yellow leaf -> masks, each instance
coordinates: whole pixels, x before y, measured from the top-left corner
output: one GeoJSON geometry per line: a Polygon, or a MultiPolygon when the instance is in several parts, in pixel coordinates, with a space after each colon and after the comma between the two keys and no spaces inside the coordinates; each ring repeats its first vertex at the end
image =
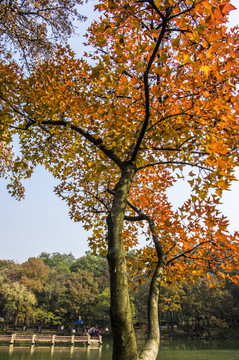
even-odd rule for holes
{"type": "Polygon", "coordinates": [[[200,69],[208,76],[210,73],[211,72],[211,68],[210,67],[206,65],[207,66],[202,66],[200,69]]]}
{"type": "Polygon", "coordinates": [[[224,181],[220,181],[219,180],[218,185],[221,189],[226,190],[228,189],[228,186],[226,182],[224,181]]]}
{"type": "Polygon", "coordinates": [[[189,55],[187,54],[185,55],[184,56],[183,65],[190,63],[191,63],[191,60],[189,55]]]}

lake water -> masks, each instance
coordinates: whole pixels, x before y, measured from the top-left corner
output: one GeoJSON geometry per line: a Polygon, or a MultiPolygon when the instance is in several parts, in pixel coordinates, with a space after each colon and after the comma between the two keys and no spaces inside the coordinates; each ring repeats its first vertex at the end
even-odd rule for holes
{"type": "MultiPolygon", "coordinates": [[[[170,341],[162,341],[159,353],[158,360],[239,360],[239,341],[225,341],[221,340],[213,341],[204,341],[200,340],[188,341],[183,340],[179,341],[174,340],[170,341]]],[[[81,348],[63,348],[57,347],[53,348],[47,347],[46,348],[40,347],[18,347],[0,346],[0,360],[79,360],[111,360],[111,356],[112,348],[110,343],[104,343],[100,350],[99,349],[81,348]]]]}

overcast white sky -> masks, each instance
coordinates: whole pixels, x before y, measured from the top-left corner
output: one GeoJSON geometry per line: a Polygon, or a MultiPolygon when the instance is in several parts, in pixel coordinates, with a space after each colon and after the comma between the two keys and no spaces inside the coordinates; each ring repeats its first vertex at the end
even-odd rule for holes
{"type": "MultiPolygon", "coordinates": [[[[72,253],[75,257],[79,257],[83,255],[87,249],[87,234],[82,227],[80,223],[75,223],[71,221],[68,215],[68,209],[65,203],[58,198],[53,192],[55,181],[52,176],[43,169],[38,167],[32,177],[25,182],[26,193],[25,200],[19,202],[13,199],[8,193],[5,187],[5,182],[0,179],[0,259],[12,259],[21,263],[30,257],[37,256],[42,252],[49,252],[72,253]]],[[[239,194],[239,182],[234,182],[230,191],[225,192],[222,208],[224,213],[229,218],[232,231],[239,230],[238,212],[239,194]]],[[[184,185],[178,184],[175,188],[170,191],[170,196],[176,200],[176,205],[183,202],[186,191],[184,185]]],[[[232,13],[230,24],[239,24],[239,9],[232,13]]],[[[93,1],[89,1],[87,5],[87,11],[86,15],[91,18],[93,14],[93,1]]],[[[72,44],[76,50],[83,39],[78,37],[72,44]]],[[[233,0],[232,2],[236,7],[238,4],[238,0],[233,0]]],[[[80,24],[83,32],[87,24],[80,24]]]]}

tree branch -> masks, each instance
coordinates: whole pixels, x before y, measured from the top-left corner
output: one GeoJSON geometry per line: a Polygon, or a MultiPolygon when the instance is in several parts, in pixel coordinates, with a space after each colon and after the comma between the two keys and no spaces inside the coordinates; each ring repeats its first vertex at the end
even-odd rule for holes
{"type": "Polygon", "coordinates": [[[157,13],[161,18],[164,22],[165,17],[161,11],[159,10],[154,1],[155,0],[149,0],[149,2],[150,4],[157,13]]]}
{"type": "Polygon", "coordinates": [[[144,216],[142,215],[140,216],[126,216],[123,218],[127,221],[135,222],[139,221],[146,220],[144,216]]]}
{"type": "MultiPolygon", "coordinates": [[[[185,9],[185,10],[178,13],[170,17],[169,20],[170,21],[175,18],[180,16],[189,12],[195,8],[196,2],[192,5],[192,6],[187,9],[185,9]]],[[[201,0],[198,2],[199,3],[201,0]]]]}
{"type": "MultiPolygon", "coordinates": [[[[20,130],[24,131],[28,130],[31,126],[38,126],[42,128],[42,125],[59,126],[67,127],[83,136],[87,140],[98,148],[120,168],[122,168],[124,163],[123,162],[114,152],[113,150],[109,149],[104,145],[102,140],[101,138],[97,138],[81,128],[77,126],[72,124],[64,119],[60,120],[52,121],[54,120],[44,120],[38,123],[37,122],[37,121],[28,116],[13,106],[9,104],[10,107],[13,111],[14,112],[28,120],[28,121],[27,125],[23,128],[17,128],[20,130]]],[[[0,94],[0,98],[5,102],[8,103],[6,99],[0,94]]],[[[43,130],[46,131],[46,129],[43,130]]]]}
{"type": "Polygon", "coordinates": [[[186,109],[186,110],[179,113],[170,115],[160,118],[161,119],[157,121],[148,128],[147,131],[149,131],[154,127],[156,126],[163,121],[168,119],[172,119],[171,118],[183,115],[192,116],[192,114],[187,114],[187,110],[188,111],[192,109],[192,105],[189,109],[186,109]]]}
{"type": "Polygon", "coordinates": [[[160,162],[148,164],[144,166],[138,167],[136,170],[136,172],[149,167],[152,167],[160,165],[165,165],[172,164],[189,166],[193,167],[197,167],[199,169],[207,171],[212,171],[212,169],[199,165],[186,162],[182,161],[162,161],[160,162]]]}
{"type": "Polygon", "coordinates": [[[117,165],[121,168],[123,167],[123,161],[115,154],[113,150],[109,149],[104,145],[102,140],[101,138],[97,138],[92,135],[88,132],[77,126],[72,124],[71,123],[64,120],[53,121],[51,120],[46,120],[41,122],[41,124],[55,126],[61,126],[68,127],[72,130],[80,134],[81,135],[98,148],[109,158],[117,165]]]}
{"type": "Polygon", "coordinates": [[[157,42],[149,60],[147,67],[144,73],[144,77],[145,107],[145,118],[143,123],[142,128],[137,141],[133,152],[131,157],[131,161],[135,163],[137,156],[141,143],[143,139],[148,126],[150,115],[150,100],[149,79],[149,74],[153,63],[156,57],[161,43],[163,39],[164,35],[166,31],[166,27],[168,22],[168,18],[170,14],[169,12],[164,18],[159,36],[157,42]]]}
{"type": "Polygon", "coordinates": [[[198,248],[198,247],[207,243],[212,243],[212,241],[210,240],[206,240],[208,241],[205,241],[201,243],[198,244],[191,249],[188,250],[176,256],[168,261],[167,260],[166,266],[167,266],[174,261],[181,257],[183,257],[187,254],[192,252],[198,248]]]}

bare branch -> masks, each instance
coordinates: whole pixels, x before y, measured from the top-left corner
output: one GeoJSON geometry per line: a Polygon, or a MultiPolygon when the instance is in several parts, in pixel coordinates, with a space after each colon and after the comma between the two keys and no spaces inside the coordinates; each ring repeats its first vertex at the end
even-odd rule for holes
{"type": "Polygon", "coordinates": [[[194,251],[199,247],[202,245],[206,244],[207,243],[213,243],[212,240],[209,240],[202,242],[198,244],[192,248],[182,253],[167,261],[166,265],[168,265],[174,261],[182,257],[185,257],[185,255],[190,253],[194,251]]]}
{"type": "Polygon", "coordinates": [[[170,165],[168,164],[177,165],[183,165],[188,166],[195,167],[202,170],[208,171],[212,171],[212,169],[196,164],[188,163],[190,162],[178,161],[163,161],[159,162],[148,164],[144,166],[138,167],[136,170],[136,172],[149,167],[152,167],[160,165],[170,165]]]}

